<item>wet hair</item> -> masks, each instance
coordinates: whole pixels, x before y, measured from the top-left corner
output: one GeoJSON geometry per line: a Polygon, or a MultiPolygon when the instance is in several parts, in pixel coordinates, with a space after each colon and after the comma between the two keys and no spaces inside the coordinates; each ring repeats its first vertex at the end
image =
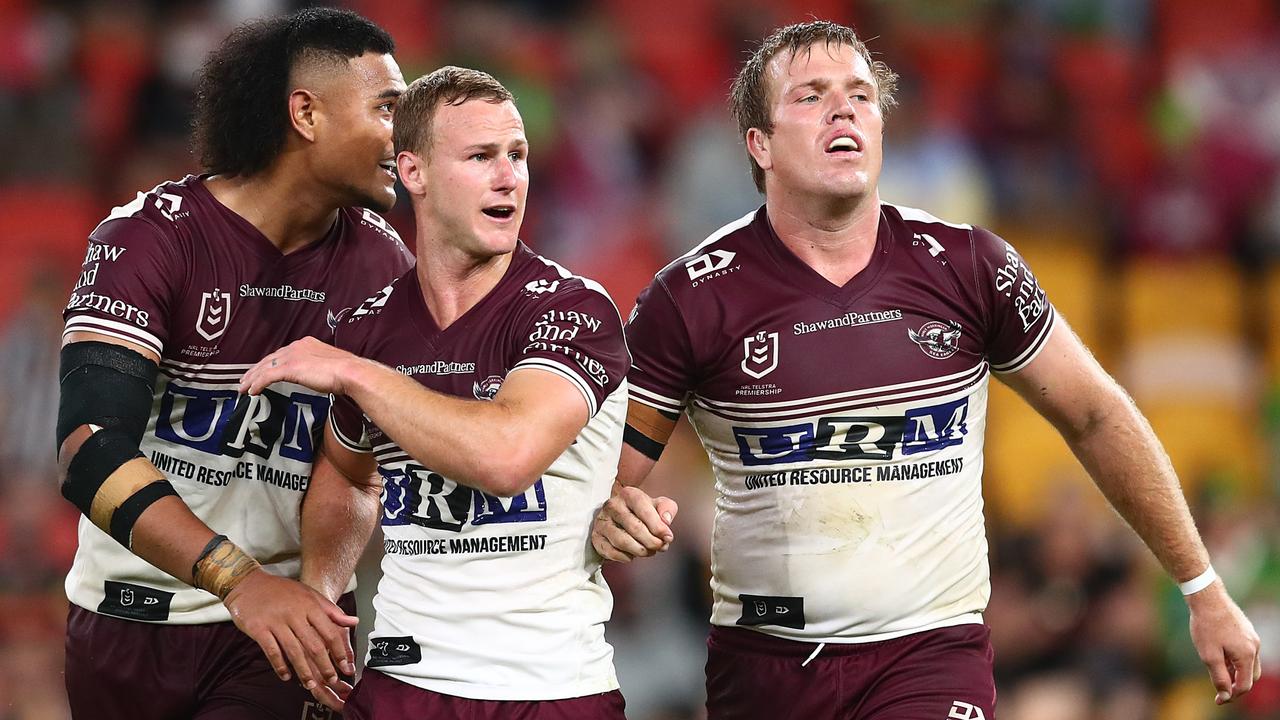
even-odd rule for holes
{"type": "Polygon", "coordinates": [[[495,104],[514,100],[512,93],[491,75],[482,71],[454,66],[444,66],[413,81],[397,101],[393,137],[396,152],[407,151],[424,154],[429,150],[433,117],[441,104],[459,105],[473,99],[481,99],[495,104]]]}
{"type": "Polygon", "coordinates": [[[354,12],[329,8],[310,8],[288,15],[248,22],[236,28],[208,57],[197,77],[192,146],[205,172],[234,176],[251,176],[267,168],[283,152],[290,122],[287,103],[290,78],[296,68],[308,62],[344,62],[367,53],[393,54],[395,43],[385,30],[354,12]]]}
{"type": "MultiPolygon", "coordinates": [[[[822,44],[827,48],[842,45],[852,47],[867,63],[873,75],[877,88],[877,101],[883,113],[896,105],[895,93],[898,77],[884,62],[872,59],[870,51],[852,28],[828,21],[813,20],[809,22],[794,24],[779,28],[763,40],[743,66],[733,83],[730,94],[731,111],[738,125],[740,139],[744,138],[748,130],[755,127],[770,136],[775,128],[770,112],[769,81],[766,68],[773,58],[784,52],[794,57],[799,53],[811,51],[814,45],[822,44]]],[[[758,190],[764,193],[764,172],[748,152],[748,157],[753,179],[758,190]]]]}

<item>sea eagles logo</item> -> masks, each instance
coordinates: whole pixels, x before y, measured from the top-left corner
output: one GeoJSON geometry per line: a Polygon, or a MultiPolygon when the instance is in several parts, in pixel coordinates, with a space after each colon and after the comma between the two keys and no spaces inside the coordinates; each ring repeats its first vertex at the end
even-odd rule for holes
{"type": "Polygon", "coordinates": [[[326,322],[331,331],[336,331],[337,326],[342,320],[353,308],[348,307],[340,310],[335,314],[330,308],[326,312],[326,322]]]}
{"type": "Polygon", "coordinates": [[[196,330],[205,339],[211,341],[222,336],[229,321],[231,302],[231,294],[223,292],[216,288],[212,291],[202,293],[200,308],[196,324],[196,330]]]}
{"type": "Polygon", "coordinates": [[[477,400],[492,400],[498,392],[503,381],[503,377],[492,375],[481,381],[473,382],[473,394],[477,400]]]}
{"type": "Polygon", "coordinates": [[[749,376],[758,379],[762,378],[778,367],[779,343],[778,332],[767,333],[761,330],[752,337],[744,338],[744,357],[741,363],[741,370],[749,376]]]}
{"type": "Polygon", "coordinates": [[[959,341],[962,330],[961,326],[955,321],[949,321],[945,323],[938,321],[928,321],[918,331],[908,328],[908,333],[911,340],[917,344],[926,355],[936,359],[946,359],[955,354],[959,349],[959,341]]]}

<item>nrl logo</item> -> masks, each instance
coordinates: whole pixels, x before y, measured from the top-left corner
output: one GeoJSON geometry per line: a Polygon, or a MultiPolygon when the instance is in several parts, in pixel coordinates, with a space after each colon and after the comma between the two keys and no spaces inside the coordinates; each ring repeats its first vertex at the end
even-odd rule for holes
{"type": "Polygon", "coordinates": [[[231,300],[231,295],[216,288],[212,291],[202,293],[200,308],[196,324],[196,330],[205,339],[211,341],[216,339],[224,333],[229,320],[231,300]]]}
{"type": "Polygon", "coordinates": [[[743,338],[744,356],[740,366],[743,372],[749,376],[758,379],[762,378],[778,367],[779,357],[779,338],[777,332],[768,333],[761,331],[751,337],[743,338]]]}
{"type": "Polygon", "coordinates": [[[492,400],[498,392],[503,381],[503,377],[492,375],[481,381],[473,382],[473,394],[477,400],[492,400]]]}
{"type": "Polygon", "coordinates": [[[961,325],[954,321],[949,321],[945,323],[938,321],[928,321],[918,331],[908,328],[908,333],[911,340],[917,344],[927,356],[937,359],[946,359],[955,354],[959,349],[959,341],[962,331],[961,325]]]}

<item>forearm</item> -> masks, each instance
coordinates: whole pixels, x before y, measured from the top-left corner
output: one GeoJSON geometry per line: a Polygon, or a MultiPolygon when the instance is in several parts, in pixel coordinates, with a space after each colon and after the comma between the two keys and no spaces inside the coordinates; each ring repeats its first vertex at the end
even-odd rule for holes
{"type": "Polygon", "coordinates": [[[411,378],[370,361],[363,360],[354,364],[343,389],[376,424],[408,454],[434,471],[459,482],[492,494],[507,495],[522,491],[541,475],[563,448],[551,454],[536,452],[542,439],[529,423],[521,422],[505,405],[490,401],[467,400],[438,393],[423,387],[411,378]]]}
{"type": "Polygon", "coordinates": [[[167,497],[156,502],[143,513],[133,527],[130,551],[159,569],[188,584],[194,584],[192,569],[194,564],[215,533],[189,509],[179,497],[167,497]]]}
{"type": "Polygon", "coordinates": [[[1076,434],[1064,433],[1074,453],[1110,502],[1150,549],[1167,572],[1179,583],[1199,575],[1209,564],[1208,553],[1199,535],[1171,463],[1147,421],[1119,386],[1108,388],[1107,397],[1099,403],[1100,408],[1076,434]]]}
{"type": "Polygon", "coordinates": [[[302,560],[301,581],[335,602],[345,590],[379,517],[381,507],[379,490],[376,486],[353,484],[335,473],[335,477],[322,479],[314,476],[303,503],[301,517],[302,560]]]}

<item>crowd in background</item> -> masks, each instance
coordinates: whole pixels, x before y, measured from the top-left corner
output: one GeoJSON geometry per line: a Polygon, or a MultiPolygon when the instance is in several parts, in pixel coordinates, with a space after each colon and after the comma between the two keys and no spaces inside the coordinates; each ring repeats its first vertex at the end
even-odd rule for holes
{"type": "MultiPolygon", "coordinates": [[[[509,2],[358,0],[346,4],[390,29],[407,80],[446,63],[486,69],[514,91],[528,131],[532,182],[524,238],[534,249],[604,283],[625,315],[656,269],[761,202],[726,107],[727,88],[749,45],[780,25],[814,16],[852,24],[902,77],[900,104],[887,118],[883,199],[993,229],[1021,249],[1064,316],[1133,394],[1169,447],[1216,567],[1261,634],[1265,676],[1243,701],[1222,709],[1189,640],[1185,604],[1149,554],[1108,508],[1052,430],[1005,390],[993,390],[985,483],[994,593],[989,606],[1002,720],[1280,719],[1280,166],[1280,3],[1268,0],[567,0],[509,2]]],[[[53,441],[61,317],[90,230],[109,210],[162,181],[197,171],[187,143],[193,76],[208,51],[240,20],[296,8],[288,1],[0,0],[0,640],[0,720],[66,718],[61,675],[65,575],[75,548],[76,510],[58,496],[53,441]]],[[[617,602],[608,632],[633,720],[700,718],[713,486],[704,454],[684,427],[649,482],[681,503],[674,546],[657,559],[605,568],[617,602]]],[[[390,219],[412,243],[408,202],[399,202],[390,219]]],[[[362,564],[368,594],[377,558],[362,564]]]]}

